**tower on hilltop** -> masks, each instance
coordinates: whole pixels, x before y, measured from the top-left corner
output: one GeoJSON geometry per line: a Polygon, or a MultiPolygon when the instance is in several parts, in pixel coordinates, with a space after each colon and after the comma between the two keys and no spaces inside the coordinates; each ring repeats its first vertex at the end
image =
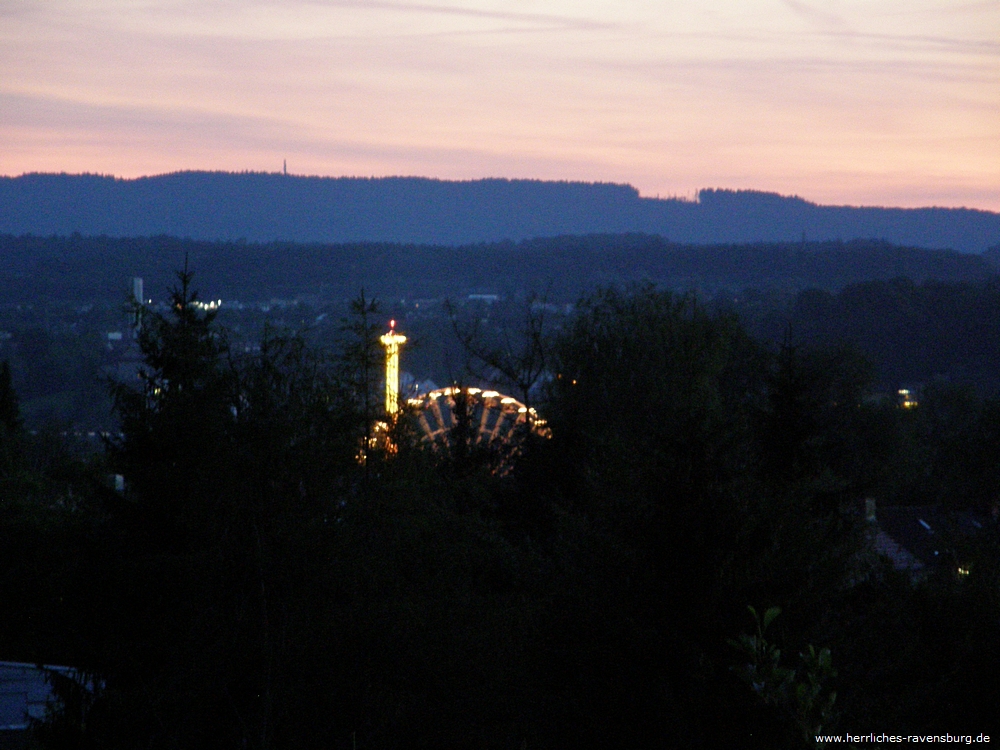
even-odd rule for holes
{"type": "Polygon", "coordinates": [[[399,349],[407,340],[406,336],[395,332],[395,320],[390,320],[390,332],[381,336],[380,340],[386,351],[385,397],[386,395],[385,407],[388,415],[392,416],[399,412],[399,349]]]}

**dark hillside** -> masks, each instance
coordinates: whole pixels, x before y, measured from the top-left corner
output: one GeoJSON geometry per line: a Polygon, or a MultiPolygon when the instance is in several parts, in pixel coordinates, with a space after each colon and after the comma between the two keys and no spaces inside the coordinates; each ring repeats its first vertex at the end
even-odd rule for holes
{"type": "Polygon", "coordinates": [[[143,276],[150,295],[160,295],[173,284],[174,274],[188,256],[206,296],[248,301],[316,295],[324,299],[351,299],[361,287],[388,298],[453,297],[477,290],[509,295],[546,290],[551,298],[570,302],[596,286],[648,280],[664,288],[708,293],[753,288],[794,292],[811,287],[835,291],[851,283],[904,276],[917,281],[967,282],[986,280],[996,272],[982,257],[952,252],[899,247],[880,242],[757,244],[700,246],[671,243],[659,237],[643,235],[591,235],[449,247],[381,243],[323,244],[211,242],[172,238],[42,237],[0,235],[0,302],[10,304],[32,299],[95,301],[121,298],[131,276],[143,276]]]}
{"type": "Polygon", "coordinates": [[[811,288],[798,294],[783,312],[773,308],[763,318],[751,322],[752,314],[744,316],[755,336],[778,345],[790,330],[795,341],[811,348],[833,347],[846,344],[862,354],[874,366],[878,387],[888,391],[938,381],[964,384],[994,398],[1000,391],[1000,376],[996,364],[1000,359],[1000,282],[997,277],[984,283],[942,283],[934,280],[917,285],[907,278],[876,280],[847,286],[836,293],[811,288]]]}
{"type": "Polygon", "coordinates": [[[489,179],[460,182],[411,177],[369,178],[320,178],[261,173],[184,172],[129,180],[94,175],[36,174],[0,178],[0,234],[150,236],[163,234],[206,240],[325,242],[387,242],[453,245],[567,235],[634,232],[661,235],[675,242],[700,244],[878,239],[901,245],[980,252],[1000,241],[1000,214],[970,209],[921,208],[917,209],[822,206],[797,198],[755,191],[701,190],[697,201],[641,197],[634,187],[622,184],[489,179]]]}

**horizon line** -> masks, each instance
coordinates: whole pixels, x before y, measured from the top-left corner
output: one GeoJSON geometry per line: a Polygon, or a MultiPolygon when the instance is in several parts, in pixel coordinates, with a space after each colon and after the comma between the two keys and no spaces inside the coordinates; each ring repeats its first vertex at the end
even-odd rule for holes
{"type": "Polygon", "coordinates": [[[251,170],[236,171],[217,169],[181,169],[175,171],[128,177],[98,172],[51,172],[37,171],[23,172],[18,175],[0,174],[0,179],[16,179],[39,176],[46,177],[94,177],[111,179],[117,182],[129,182],[175,176],[197,174],[239,176],[270,176],[274,177],[323,180],[413,180],[459,184],[483,182],[534,183],[546,183],[556,185],[612,186],[631,189],[640,200],[687,203],[701,205],[701,193],[723,193],[767,195],[791,201],[800,201],[810,206],[820,208],[873,209],[909,211],[932,210],[961,210],[1000,215],[1000,210],[996,210],[965,205],[957,206],[938,205],[902,206],[879,204],[819,203],[799,195],[758,188],[705,187],[694,190],[692,194],[646,194],[629,182],[595,180],[489,176],[469,178],[448,178],[419,175],[394,174],[390,175],[342,175],[296,174],[282,169],[277,171],[251,170]]]}

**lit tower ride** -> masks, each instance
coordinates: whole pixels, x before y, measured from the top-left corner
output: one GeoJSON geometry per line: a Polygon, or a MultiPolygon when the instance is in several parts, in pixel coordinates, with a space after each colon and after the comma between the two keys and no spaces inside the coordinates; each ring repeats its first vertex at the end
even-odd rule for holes
{"type": "Polygon", "coordinates": [[[386,374],[385,378],[386,398],[385,407],[387,412],[391,417],[399,411],[398,399],[399,389],[399,347],[407,341],[405,335],[400,334],[395,331],[395,320],[390,320],[390,331],[379,338],[386,351],[386,374]]]}

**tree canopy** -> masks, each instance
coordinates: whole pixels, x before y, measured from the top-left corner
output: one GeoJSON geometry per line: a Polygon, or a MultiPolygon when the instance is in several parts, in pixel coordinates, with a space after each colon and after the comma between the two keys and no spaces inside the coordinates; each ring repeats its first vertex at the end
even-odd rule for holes
{"type": "MultiPolygon", "coordinates": [[[[21,480],[0,484],[0,593],[9,610],[0,627],[7,659],[73,665],[87,674],[87,699],[54,682],[64,701],[37,730],[44,747],[396,748],[425,747],[808,747],[810,734],[886,725],[908,730],[986,730],[1000,686],[987,665],[997,649],[997,529],[988,519],[998,449],[997,404],[943,385],[929,391],[915,412],[870,397],[871,369],[852,349],[802,347],[790,337],[774,350],[752,339],[736,317],[650,286],[600,291],[580,301],[570,323],[544,340],[551,377],[538,405],[550,422],[551,438],[528,438],[508,472],[497,473],[488,454],[434,451],[423,445],[405,412],[395,423],[377,413],[379,378],[374,337],[378,305],[359,298],[336,351],[316,351],[299,337],[269,332],[254,350],[238,349],[199,300],[185,271],[165,313],[144,312],[139,337],[144,364],[138,379],[113,389],[121,430],[101,455],[83,461],[31,440],[11,444],[21,480]],[[954,543],[970,573],[946,571],[916,586],[873,553],[865,498],[911,498],[919,485],[957,513],[978,511],[983,533],[954,543]]],[[[16,397],[0,368],[0,432],[17,432],[16,397]]]]}

